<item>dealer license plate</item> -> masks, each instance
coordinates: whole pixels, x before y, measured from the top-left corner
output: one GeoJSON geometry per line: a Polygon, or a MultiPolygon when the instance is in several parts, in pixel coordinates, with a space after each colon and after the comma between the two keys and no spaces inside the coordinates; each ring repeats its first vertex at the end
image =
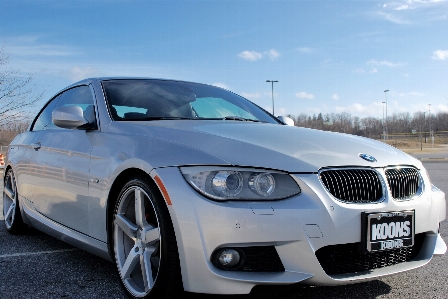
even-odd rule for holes
{"type": "Polygon", "coordinates": [[[398,212],[384,212],[362,213],[362,244],[364,251],[371,252],[389,250],[406,247],[410,247],[414,245],[414,236],[415,232],[414,225],[415,225],[414,221],[415,211],[402,211],[398,212]]]}

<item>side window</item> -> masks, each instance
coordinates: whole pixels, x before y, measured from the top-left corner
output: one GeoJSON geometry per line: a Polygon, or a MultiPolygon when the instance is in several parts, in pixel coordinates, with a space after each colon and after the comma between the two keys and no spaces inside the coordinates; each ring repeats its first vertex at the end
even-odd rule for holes
{"type": "MultiPolygon", "coordinates": [[[[94,103],[91,91],[88,86],[79,86],[81,87],[76,87],[68,90],[64,92],[60,95],[58,100],[51,111],[51,112],[56,108],[65,106],[76,105],[81,107],[84,111],[84,115],[88,118],[93,117],[92,121],[94,121],[94,103]]],[[[51,121],[51,113],[50,116],[50,120],[44,129],[64,129],[57,126],[51,121]]]]}
{"type": "Polygon", "coordinates": [[[56,96],[41,112],[38,116],[34,122],[32,129],[32,131],[35,131],[44,130],[47,125],[52,122],[51,117],[52,119],[52,111],[54,110],[58,100],[59,100],[59,96],[56,96]]]}

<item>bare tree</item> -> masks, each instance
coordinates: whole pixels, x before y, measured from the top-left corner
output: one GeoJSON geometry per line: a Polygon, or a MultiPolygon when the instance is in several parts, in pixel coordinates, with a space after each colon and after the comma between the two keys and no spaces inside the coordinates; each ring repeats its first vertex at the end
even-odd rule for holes
{"type": "Polygon", "coordinates": [[[6,123],[1,126],[0,135],[0,145],[7,145],[19,134],[25,132],[28,128],[30,124],[30,120],[21,120],[17,121],[11,122],[6,123]]]}
{"type": "Polygon", "coordinates": [[[45,91],[40,92],[36,92],[36,84],[33,84],[34,74],[22,74],[20,70],[8,67],[10,59],[8,54],[4,52],[4,48],[0,48],[0,127],[10,122],[20,121],[28,119],[29,117],[28,113],[26,113],[24,108],[32,106],[43,97],[45,91]]]}

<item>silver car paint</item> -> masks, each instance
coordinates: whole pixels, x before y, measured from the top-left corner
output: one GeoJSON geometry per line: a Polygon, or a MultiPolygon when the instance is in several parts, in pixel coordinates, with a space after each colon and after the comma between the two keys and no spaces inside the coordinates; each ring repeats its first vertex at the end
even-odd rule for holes
{"type": "MultiPolygon", "coordinates": [[[[446,212],[443,192],[427,192],[418,199],[405,202],[393,201],[389,193],[384,202],[377,204],[350,205],[335,201],[322,186],[315,174],[298,174],[294,176],[302,189],[302,194],[286,200],[255,204],[269,206],[274,212],[270,214],[259,214],[254,211],[252,202],[214,202],[206,199],[196,193],[186,182],[182,182],[182,176],[178,168],[163,168],[154,170],[151,175],[159,175],[169,193],[172,203],[169,207],[175,226],[178,243],[185,289],[193,292],[228,293],[229,289],[236,293],[247,293],[255,284],[284,284],[306,280],[308,284],[332,285],[372,279],[390,272],[397,273],[424,265],[431,259],[437,240],[438,223],[445,218],[446,212]],[[360,226],[360,212],[367,210],[372,211],[397,211],[406,209],[417,209],[415,232],[432,232],[431,236],[427,238],[419,260],[385,268],[372,270],[367,274],[329,276],[323,271],[314,254],[317,249],[327,245],[360,242],[361,231],[360,226]],[[266,274],[265,281],[258,281],[252,276],[246,273],[239,273],[236,278],[235,273],[216,269],[211,263],[209,258],[214,249],[227,246],[274,245],[281,259],[286,266],[284,276],[274,273],[266,274]],[[322,237],[308,238],[304,226],[308,224],[318,225],[322,233],[322,237]]],[[[430,183],[425,177],[425,185],[430,183]]]]}
{"type": "Polygon", "coordinates": [[[75,228],[82,233],[89,234],[89,221],[88,216],[89,196],[88,191],[90,155],[92,146],[90,140],[90,132],[86,132],[81,130],[44,130],[46,131],[30,132],[28,134],[36,134],[42,148],[33,151],[32,162],[30,167],[33,171],[28,174],[32,183],[32,200],[37,211],[49,218],[65,226],[75,228]],[[35,163],[37,160],[39,164],[35,163]]]}
{"type": "MultiPolygon", "coordinates": [[[[61,143],[47,145],[43,142],[38,150],[29,145],[41,140],[29,131],[14,140],[7,165],[15,171],[26,221],[44,231],[84,249],[109,259],[107,248],[106,211],[110,188],[118,175],[127,169],[134,168],[160,178],[167,190],[172,204],[168,206],[174,226],[178,243],[184,286],[186,291],[217,293],[247,293],[256,284],[286,284],[305,280],[311,283],[332,285],[399,272],[423,265],[429,261],[436,247],[438,223],[446,217],[444,193],[427,188],[420,198],[404,202],[395,202],[388,197],[383,203],[362,205],[347,205],[333,200],[320,183],[316,174],[321,167],[350,165],[381,168],[390,165],[412,165],[423,168],[419,161],[391,147],[369,139],[348,135],[286,126],[233,121],[189,121],[111,122],[99,80],[87,80],[82,83],[90,83],[96,98],[99,131],[69,131],[85,141],[83,145],[72,144],[73,148],[68,150],[70,136],[54,141],[61,143]],[[313,252],[326,245],[360,241],[359,216],[361,210],[382,211],[398,211],[404,209],[416,209],[416,232],[431,232],[418,261],[404,263],[391,267],[375,270],[357,277],[330,277],[324,273],[313,252]],[[303,191],[301,195],[285,200],[266,203],[227,202],[219,203],[208,200],[198,194],[184,180],[177,166],[190,165],[230,165],[259,167],[296,173],[295,178],[303,191]],[[274,245],[287,267],[286,272],[269,274],[239,273],[218,270],[211,265],[209,256],[213,250],[229,244],[236,245],[265,244],[274,245]],[[35,166],[32,162],[37,153],[64,146],[66,151],[43,159],[63,173],[64,168],[70,168],[75,177],[82,178],[82,184],[69,182],[66,178],[57,184],[38,173],[50,174],[44,164],[35,166]],[[55,197],[61,195],[62,188],[67,195],[59,199],[58,215],[51,213],[55,205],[49,206],[39,195],[44,191],[55,197]],[[317,225],[323,235],[319,239],[307,236],[306,225],[317,225]],[[379,161],[373,164],[357,157],[361,153],[372,155],[379,161]],[[257,209],[270,209],[274,213],[258,213],[257,209]]],[[[425,186],[431,186],[428,178],[424,174],[425,186]]]]}
{"type": "MultiPolygon", "coordinates": [[[[259,123],[243,123],[232,121],[210,121],[182,120],[180,121],[127,122],[123,123],[115,122],[109,126],[108,133],[120,135],[132,135],[166,140],[172,142],[174,146],[190,147],[206,153],[211,153],[232,165],[245,166],[250,166],[294,172],[316,172],[322,167],[351,165],[373,167],[383,167],[389,165],[415,165],[421,169],[421,162],[398,150],[383,143],[369,139],[346,134],[328,132],[303,128],[259,123]],[[373,154],[378,161],[374,163],[366,161],[357,156],[361,153],[373,154]]],[[[176,165],[196,164],[194,160],[190,161],[190,155],[182,155],[182,162],[177,163],[156,159],[154,167],[162,167],[176,165]]]]}

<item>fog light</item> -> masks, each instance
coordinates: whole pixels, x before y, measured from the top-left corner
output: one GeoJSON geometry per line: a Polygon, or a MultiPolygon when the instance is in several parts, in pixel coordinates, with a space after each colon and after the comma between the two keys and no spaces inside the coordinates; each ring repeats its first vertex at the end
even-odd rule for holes
{"type": "Polygon", "coordinates": [[[223,249],[217,255],[220,266],[224,268],[231,268],[237,266],[240,261],[240,255],[238,251],[234,249],[223,249]]]}

